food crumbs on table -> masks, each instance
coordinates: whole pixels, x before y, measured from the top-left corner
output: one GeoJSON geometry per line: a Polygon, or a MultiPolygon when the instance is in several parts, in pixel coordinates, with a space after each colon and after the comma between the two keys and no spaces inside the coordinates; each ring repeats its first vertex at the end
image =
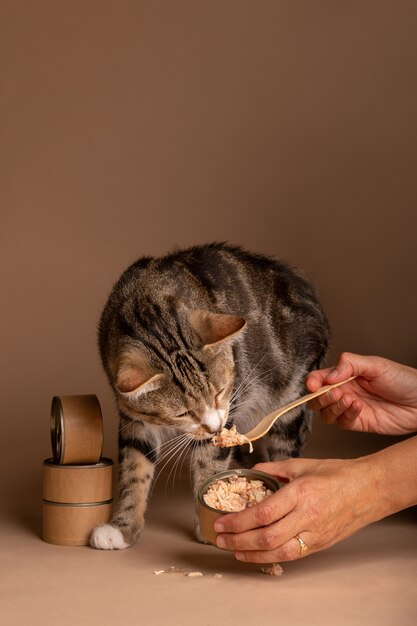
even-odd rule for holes
{"type": "Polygon", "coordinates": [[[271,567],[261,568],[261,572],[264,574],[272,576],[280,576],[283,574],[283,570],[281,566],[277,563],[275,563],[270,566],[271,567]]]}
{"type": "Polygon", "coordinates": [[[163,570],[157,570],[153,572],[154,575],[167,574],[181,574],[188,577],[198,577],[203,576],[203,572],[194,571],[190,571],[186,569],[173,566],[171,566],[167,569],[163,570]]]}

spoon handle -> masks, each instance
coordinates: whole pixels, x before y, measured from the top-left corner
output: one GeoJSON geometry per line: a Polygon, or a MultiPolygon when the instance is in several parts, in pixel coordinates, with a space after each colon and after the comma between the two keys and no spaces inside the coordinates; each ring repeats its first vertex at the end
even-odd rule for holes
{"type": "Polygon", "coordinates": [[[337,383],[327,385],[323,387],[316,391],[306,395],[294,401],[283,407],[279,411],[280,415],[284,413],[321,395],[326,393],[332,389],[342,385],[356,378],[356,375],[337,383]]]}
{"type": "Polygon", "coordinates": [[[266,434],[270,429],[278,418],[289,411],[317,397],[326,393],[332,389],[342,385],[357,378],[353,376],[349,378],[337,383],[327,385],[314,392],[297,399],[265,417],[249,432],[245,435],[252,441],[258,439],[266,434]]]}

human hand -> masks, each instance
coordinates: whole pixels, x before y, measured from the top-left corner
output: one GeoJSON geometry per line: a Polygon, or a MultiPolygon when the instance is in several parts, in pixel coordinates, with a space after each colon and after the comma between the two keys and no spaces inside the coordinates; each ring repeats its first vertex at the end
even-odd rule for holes
{"type": "Polygon", "coordinates": [[[320,412],[322,418],[327,424],[336,423],[343,428],[349,430],[396,435],[408,434],[417,431],[417,370],[380,357],[358,355],[345,352],[340,355],[336,366],[311,372],[306,379],[306,386],[312,393],[324,385],[336,383],[353,376],[357,378],[309,402],[310,407],[320,412]]]}
{"type": "Polygon", "coordinates": [[[383,517],[386,513],[382,508],[384,500],[384,471],[373,456],[350,460],[335,460],[293,459],[272,463],[257,464],[253,468],[276,476],[280,479],[289,481],[280,490],[257,505],[240,512],[219,517],[215,523],[215,530],[220,533],[217,539],[218,547],[233,551],[238,560],[264,563],[288,561],[325,549],[351,535],[369,523],[383,517]],[[294,534],[299,534],[309,549],[301,555],[300,544],[294,534]]]}

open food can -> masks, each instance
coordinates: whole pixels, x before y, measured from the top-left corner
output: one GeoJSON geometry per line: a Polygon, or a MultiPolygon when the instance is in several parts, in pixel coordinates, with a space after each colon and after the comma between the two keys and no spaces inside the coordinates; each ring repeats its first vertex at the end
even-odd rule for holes
{"type": "Polygon", "coordinates": [[[214,529],[214,522],[222,515],[228,514],[235,511],[224,510],[210,506],[205,500],[204,496],[215,481],[223,481],[227,482],[231,477],[245,477],[248,481],[253,480],[261,481],[266,488],[274,493],[279,489],[279,483],[275,478],[268,474],[256,470],[248,469],[230,469],[216,474],[212,476],[203,483],[198,490],[197,507],[201,536],[211,544],[216,545],[217,534],[214,529]]]}

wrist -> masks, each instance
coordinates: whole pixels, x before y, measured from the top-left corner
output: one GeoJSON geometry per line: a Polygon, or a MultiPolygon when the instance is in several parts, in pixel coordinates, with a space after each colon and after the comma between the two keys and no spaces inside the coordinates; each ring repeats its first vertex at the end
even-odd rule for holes
{"type": "Polygon", "coordinates": [[[390,501],[389,492],[387,485],[386,469],[382,460],[375,454],[364,456],[353,460],[357,471],[361,487],[362,495],[362,504],[361,519],[367,524],[377,521],[390,514],[392,505],[390,501]]]}
{"type": "Polygon", "coordinates": [[[357,460],[362,469],[362,473],[368,485],[373,491],[371,499],[374,503],[373,509],[374,521],[397,512],[401,510],[417,504],[417,435],[372,454],[357,460]]]}

